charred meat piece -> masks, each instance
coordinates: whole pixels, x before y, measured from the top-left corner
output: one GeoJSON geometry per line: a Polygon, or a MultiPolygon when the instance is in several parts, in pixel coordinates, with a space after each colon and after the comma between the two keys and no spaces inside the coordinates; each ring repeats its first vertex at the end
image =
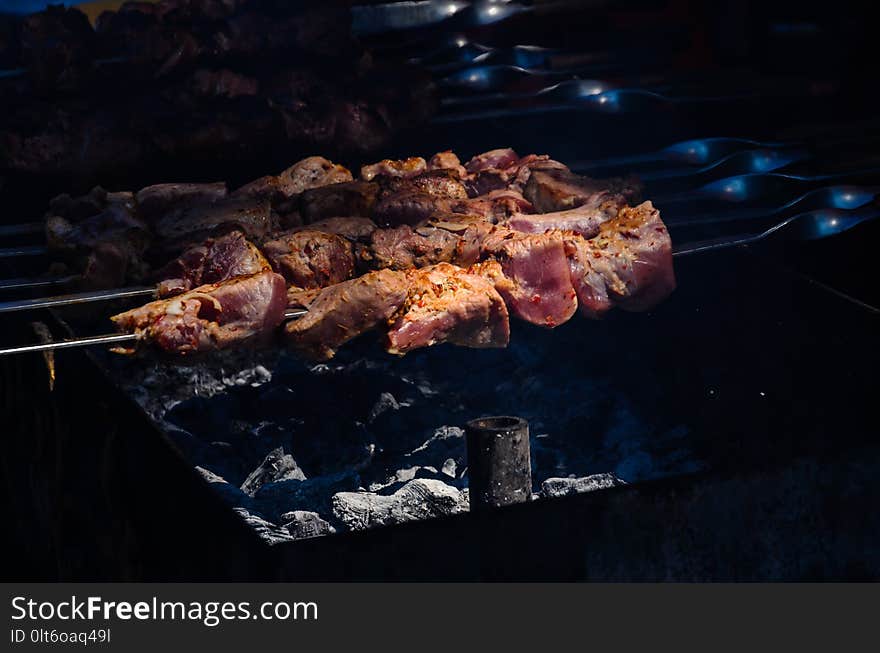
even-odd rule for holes
{"type": "Polygon", "coordinates": [[[607,202],[613,202],[623,205],[636,201],[641,193],[640,185],[633,179],[618,179],[598,180],[577,175],[567,170],[557,169],[532,169],[524,188],[523,194],[534,206],[541,213],[560,211],[583,206],[596,207],[607,202]]]}
{"type": "Polygon", "coordinates": [[[138,207],[139,214],[144,220],[151,221],[157,219],[172,211],[179,211],[184,208],[204,204],[211,204],[225,198],[227,194],[226,184],[222,182],[214,183],[163,183],[146,187],[137,192],[135,196],[138,207]]]}
{"type": "Polygon", "coordinates": [[[479,261],[494,260],[500,264],[500,269],[487,268],[487,273],[492,276],[512,315],[531,323],[552,328],[569,320],[577,309],[577,297],[572,282],[564,241],[562,234],[525,234],[500,226],[473,225],[465,234],[459,245],[456,263],[465,266],[479,261]]]}
{"type": "Polygon", "coordinates": [[[614,306],[630,311],[643,311],[650,310],[669,295],[675,288],[671,241],[667,230],[652,202],[645,202],[635,207],[624,207],[616,218],[601,225],[599,234],[593,239],[566,237],[566,245],[570,261],[572,280],[576,289],[582,314],[592,318],[599,318],[614,306]]]}
{"type": "Polygon", "coordinates": [[[218,283],[234,277],[251,275],[266,270],[271,270],[270,264],[257,247],[248,241],[240,231],[234,231],[217,238],[213,238],[188,250],[154,274],[154,279],[158,280],[157,293],[158,297],[167,297],[184,292],[201,285],[218,283]]]}
{"type": "Polygon", "coordinates": [[[390,353],[403,355],[411,350],[446,342],[461,346],[477,348],[507,347],[510,333],[508,311],[493,283],[484,276],[472,273],[449,263],[440,264],[407,272],[408,290],[405,302],[391,320],[386,340],[386,349],[390,353]]]}
{"type": "Polygon", "coordinates": [[[285,328],[286,339],[291,346],[304,355],[317,360],[326,360],[332,358],[341,346],[352,339],[385,323],[403,304],[407,297],[409,285],[405,273],[388,270],[379,270],[321,290],[318,295],[309,301],[307,314],[297,320],[288,322],[285,328]]]}
{"type": "Polygon", "coordinates": [[[142,344],[154,346],[163,351],[179,355],[216,350],[248,342],[268,339],[282,322],[287,302],[287,289],[283,277],[271,271],[265,271],[248,277],[238,277],[215,284],[204,285],[173,298],[154,301],[141,307],[116,315],[111,318],[120,330],[136,334],[142,344]]]}
{"type": "Polygon", "coordinates": [[[235,191],[234,195],[264,198],[276,202],[292,198],[306,190],[344,182],[351,182],[353,178],[349,170],[322,157],[314,156],[299,161],[276,176],[266,176],[249,183],[235,191]]]}
{"type": "Polygon", "coordinates": [[[616,217],[623,205],[615,201],[608,201],[596,206],[585,205],[572,209],[539,214],[525,213],[518,213],[513,215],[504,222],[505,225],[518,231],[530,233],[542,233],[552,230],[570,231],[586,238],[591,238],[599,233],[600,225],[616,217]]]}
{"type": "Polygon", "coordinates": [[[430,226],[421,227],[414,229],[406,224],[395,228],[377,229],[371,235],[368,245],[357,248],[359,264],[372,268],[383,268],[401,270],[451,261],[454,257],[459,239],[455,234],[447,230],[430,226]]]}
{"type": "Polygon", "coordinates": [[[156,221],[154,227],[155,233],[170,250],[214,234],[216,230],[223,228],[236,228],[242,230],[250,238],[259,240],[271,231],[273,225],[270,205],[267,200],[247,198],[227,198],[210,204],[198,205],[168,212],[156,221]]]}
{"type": "Polygon", "coordinates": [[[405,178],[414,176],[427,171],[427,163],[422,157],[411,157],[403,160],[394,160],[386,159],[379,162],[361,167],[360,176],[363,181],[371,181],[378,176],[399,177],[405,178]]]}
{"type": "Polygon", "coordinates": [[[354,273],[354,255],[351,243],[341,236],[320,231],[304,230],[281,235],[263,244],[263,250],[275,269],[282,274],[289,283],[303,289],[319,288],[339,283],[351,278],[354,273]]]}
{"type": "Polygon", "coordinates": [[[309,223],[333,217],[371,217],[379,192],[379,187],[376,183],[358,181],[332,184],[318,188],[305,190],[301,195],[301,212],[305,222],[309,223]]]}

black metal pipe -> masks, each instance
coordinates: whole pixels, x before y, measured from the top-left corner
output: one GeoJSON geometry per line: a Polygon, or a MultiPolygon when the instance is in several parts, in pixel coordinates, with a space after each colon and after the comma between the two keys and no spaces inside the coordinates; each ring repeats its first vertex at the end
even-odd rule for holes
{"type": "Polygon", "coordinates": [[[518,417],[496,416],[477,419],[468,422],[465,427],[467,447],[470,507],[473,512],[529,501],[532,488],[528,421],[518,417]]]}

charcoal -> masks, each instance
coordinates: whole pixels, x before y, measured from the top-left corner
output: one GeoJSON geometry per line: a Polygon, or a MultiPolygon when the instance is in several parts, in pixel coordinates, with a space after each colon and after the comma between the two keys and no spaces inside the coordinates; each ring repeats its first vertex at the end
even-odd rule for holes
{"type": "Polygon", "coordinates": [[[370,492],[341,492],[333,495],[332,504],[334,517],[351,530],[363,530],[368,528],[402,523],[462,513],[468,510],[467,496],[459,490],[438,480],[418,479],[409,482],[388,497],[370,492]]]}
{"type": "Polygon", "coordinates": [[[283,447],[278,447],[269,453],[263,461],[247,478],[241,486],[241,491],[250,496],[254,496],[260,488],[269,483],[287,480],[296,480],[303,481],[307,478],[290,454],[285,454],[283,447]]]}
{"type": "Polygon", "coordinates": [[[371,492],[375,492],[383,494],[390,494],[396,491],[402,487],[408,482],[415,479],[431,479],[450,483],[451,479],[432,466],[415,466],[413,467],[397,470],[394,474],[384,482],[375,482],[370,484],[369,488],[371,492]]]}
{"type": "Polygon", "coordinates": [[[257,532],[259,536],[270,544],[276,544],[286,542],[294,541],[294,539],[287,530],[269,521],[259,513],[250,511],[244,508],[236,507],[234,511],[245,520],[247,524],[257,532]]]}
{"type": "Polygon", "coordinates": [[[281,515],[280,521],[294,539],[306,539],[335,533],[336,529],[328,522],[322,518],[318,513],[300,510],[295,510],[281,515]]]}
{"type": "Polygon", "coordinates": [[[602,473],[579,478],[548,478],[541,485],[541,495],[546,498],[560,497],[623,485],[625,482],[611,473],[602,473]]]}
{"type": "Polygon", "coordinates": [[[265,485],[256,493],[254,500],[263,512],[273,518],[294,510],[311,510],[319,512],[329,511],[331,497],[336,493],[356,489],[360,484],[360,478],[354,470],[314,477],[302,481],[294,479],[279,481],[265,485]]]}
{"type": "Polygon", "coordinates": [[[225,501],[235,507],[251,508],[252,504],[251,497],[248,496],[237,487],[226,481],[223,477],[216,474],[207,469],[197,466],[196,470],[209,485],[211,489],[218,493],[225,501]]]}
{"type": "Polygon", "coordinates": [[[432,466],[441,469],[446,466],[448,461],[452,460],[454,466],[461,467],[465,464],[466,450],[464,436],[464,432],[461,428],[453,426],[441,426],[435,430],[431,437],[405,456],[405,461],[415,465],[432,466]]]}
{"type": "Polygon", "coordinates": [[[400,405],[392,394],[388,392],[382,392],[379,398],[370,411],[368,419],[368,422],[372,422],[379,416],[388,411],[395,411],[400,409],[400,405]]]}

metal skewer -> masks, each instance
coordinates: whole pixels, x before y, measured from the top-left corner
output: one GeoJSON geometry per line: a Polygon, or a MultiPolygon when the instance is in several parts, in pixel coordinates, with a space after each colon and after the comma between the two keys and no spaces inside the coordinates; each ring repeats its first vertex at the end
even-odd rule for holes
{"type": "MultiPolygon", "coordinates": [[[[854,209],[827,208],[804,212],[786,218],[762,232],[727,236],[715,239],[686,243],[674,248],[673,256],[678,256],[756,243],[779,233],[794,239],[816,239],[838,234],[864,221],[880,217],[880,209],[869,203],[854,209]]],[[[136,297],[156,297],[156,287],[137,287],[61,295],[50,297],[0,302],[0,314],[14,312],[136,297]]],[[[768,217],[774,214],[769,212],[768,217]]]]}
{"type": "Polygon", "coordinates": [[[156,297],[156,286],[149,287],[136,287],[60,295],[52,297],[28,299],[5,302],[0,302],[0,313],[39,309],[81,304],[99,301],[105,301],[138,297],[156,297]]]}
{"type": "MultiPolygon", "coordinates": [[[[130,333],[119,333],[77,338],[53,342],[21,346],[12,348],[0,349],[0,356],[15,354],[46,351],[60,349],[130,342],[135,342],[140,339],[138,335],[130,333]]],[[[285,312],[284,320],[296,319],[309,313],[304,309],[292,309],[285,312]]]]}
{"type": "Polygon", "coordinates": [[[10,291],[34,289],[62,285],[72,282],[80,278],[80,275],[66,275],[68,276],[33,278],[27,277],[11,278],[0,281],[0,291],[6,290],[10,291]]]}
{"type": "Polygon", "coordinates": [[[27,246],[22,246],[7,248],[0,248],[0,259],[5,258],[9,258],[35,256],[42,256],[48,254],[48,247],[41,245],[31,245],[27,246]]]}
{"type": "Polygon", "coordinates": [[[31,222],[16,224],[4,225],[0,225],[0,236],[27,235],[42,233],[45,227],[44,223],[35,221],[36,222],[31,222]]]}
{"type": "MultiPolygon", "coordinates": [[[[802,213],[786,219],[766,230],[755,234],[741,235],[688,243],[674,249],[672,256],[677,257],[757,243],[778,234],[786,235],[799,239],[817,239],[839,234],[862,222],[880,218],[880,209],[872,205],[855,210],[823,209],[802,213]]],[[[135,334],[113,334],[67,340],[51,343],[24,346],[0,350],[0,356],[11,354],[132,341],[138,338],[135,334]]],[[[309,313],[304,309],[291,309],[284,313],[284,319],[294,319],[309,313]]],[[[143,294],[154,292],[154,288],[141,288],[134,291],[143,294]]],[[[114,294],[120,291],[107,291],[114,294]]],[[[41,300],[31,300],[36,303],[41,300]]],[[[14,305],[19,302],[9,302],[14,305]]],[[[20,310],[15,308],[8,310],[20,310]]]]}

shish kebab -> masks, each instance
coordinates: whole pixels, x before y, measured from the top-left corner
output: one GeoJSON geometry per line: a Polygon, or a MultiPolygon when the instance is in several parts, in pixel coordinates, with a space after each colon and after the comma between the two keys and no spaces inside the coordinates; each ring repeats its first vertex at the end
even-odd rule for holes
{"type": "MultiPolygon", "coordinates": [[[[46,222],[48,248],[67,264],[72,263],[81,270],[80,287],[96,290],[122,286],[126,282],[158,281],[190,272],[195,285],[223,280],[221,273],[228,266],[227,276],[257,271],[268,264],[264,258],[236,270],[233,256],[254,259],[245,250],[244,242],[221,238],[199,240],[222,231],[237,230],[259,246],[292,283],[306,288],[342,280],[353,255],[361,262],[401,255],[403,248],[430,248],[434,243],[416,233],[426,220],[448,213],[458,223],[464,216],[504,223],[519,231],[540,232],[551,228],[566,229],[587,236],[595,235],[598,225],[639,194],[638,184],[630,180],[598,181],[572,174],[565,166],[544,156],[519,157],[510,149],[487,152],[470,160],[464,167],[452,152],[439,153],[428,162],[420,158],[383,162],[362,168],[361,180],[354,181],[349,171],[317,156],[301,161],[277,176],[263,177],[228,195],[225,184],[158,184],[134,193],[108,193],[97,187],[83,197],[58,196],[51,202],[46,222]],[[323,274],[307,261],[308,256],[325,257],[323,274]],[[172,264],[163,265],[169,256],[187,247],[191,248],[172,264]],[[356,253],[342,238],[369,240],[356,244],[356,253]],[[212,270],[206,275],[193,274],[199,265],[212,270]],[[378,231],[369,217],[393,231],[378,231]]],[[[111,291],[4,303],[0,312],[115,298],[111,291]]],[[[169,295],[166,283],[154,291],[150,288],[126,288],[119,297],[169,295]]]]}
{"type": "MultiPolygon", "coordinates": [[[[516,166],[517,178],[525,171],[527,193],[536,205],[558,210],[537,216],[508,211],[502,224],[491,224],[486,214],[467,214],[449,200],[467,201],[458,178],[471,174],[471,180],[496,186],[489,196],[511,181],[497,170],[523,161],[508,149],[477,156],[464,169],[450,152],[436,156],[463,169],[452,174],[430,175],[423,160],[389,161],[364,168],[362,178],[388,177],[399,180],[385,196],[385,223],[402,222],[396,229],[378,229],[367,220],[353,221],[359,237],[371,236],[371,246],[359,250],[361,257],[381,269],[352,281],[335,284],[332,275],[302,286],[332,284],[305,302],[319,317],[287,331],[294,345],[321,359],[332,356],[337,345],[385,320],[389,326],[389,351],[398,353],[444,341],[473,346],[506,346],[509,334],[508,311],[528,321],[552,327],[570,319],[580,298],[582,310],[594,318],[611,307],[613,299],[629,310],[646,310],[666,296],[674,286],[668,233],[650,203],[631,209],[620,192],[608,208],[609,185],[577,177],[545,157],[531,157],[532,168],[516,166]],[[603,206],[584,223],[584,213],[565,208],[572,205],[584,206],[603,206]],[[429,264],[423,270],[392,271],[415,264],[429,264]],[[352,292],[359,297],[353,314],[348,308],[352,292]],[[540,184],[541,169],[553,172],[540,184]],[[405,222],[422,224],[419,234],[405,222]],[[426,226],[423,214],[433,215],[426,226]]],[[[220,348],[273,330],[286,316],[279,300],[286,285],[283,277],[268,270],[258,250],[239,236],[237,240],[261,271],[246,277],[239,276],[113,317],[116,323],[165,350],[180,353],[220,348]]],[[[294,229],[264,245],[286,276],[295,276],[297,266],[284,258],[300,258],[308,249],[308,239],[336,234],[294,229]],[[306,233],[306,247],[290,246],[306,233]]],[[[343,181],[311,203],[313,207],[331,206],[331,215],[338,212],[339,198],[352,195],[343,181]]],[[[323,271],[344,270],[342,278],[352,275],[354,265],[330,256],[323,271]]],[[[351,230],[353,220],[335,220],[335,231],[351,230]]],[[[185,278],[182,285],[164,288],[168,292],[187,290],[185,278]]],[[[186,254],[173,263],[186,268],[186,254]]],[[[363,199],[362,186],[356,194],[363,199]]]]}

